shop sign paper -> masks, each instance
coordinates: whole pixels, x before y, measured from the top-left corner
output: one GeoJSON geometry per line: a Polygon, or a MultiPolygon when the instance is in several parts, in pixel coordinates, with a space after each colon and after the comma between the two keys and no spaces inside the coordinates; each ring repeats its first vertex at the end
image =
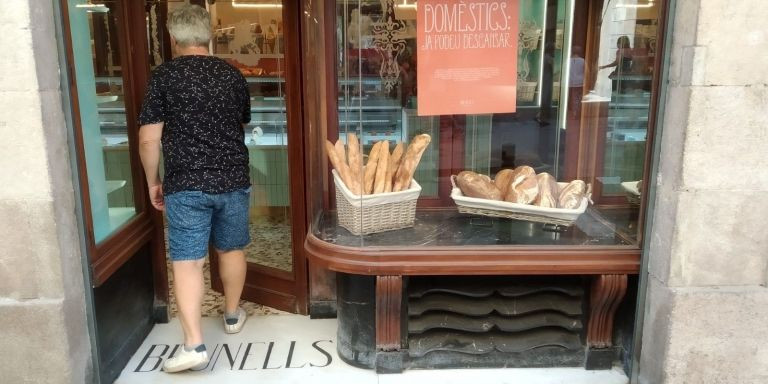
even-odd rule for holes
{"type": "Polygon", "coordinates": [[[417,8],[417,62],[418,84],[418,115],[475,114],[514,112],[516,108],[517,60],[517,44],[519,5],[517,0],[419,0],[417,8]]]}

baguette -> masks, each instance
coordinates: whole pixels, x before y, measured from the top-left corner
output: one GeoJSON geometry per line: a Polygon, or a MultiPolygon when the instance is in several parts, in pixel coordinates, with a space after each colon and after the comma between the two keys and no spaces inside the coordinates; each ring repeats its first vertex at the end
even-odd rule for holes
{"type": "Polygon", "coordinates": [[[539,192],[533,203],[537,206],[552,208],[557,208],[558,206],[559,187],[554,177],[545,172],[539,174],[536,176],[538,184],[539,192]]]}
{"type": "Polygon", "coordinates": [[[365,167],[363,189],[364,194],[370,194],[373,192],[375,177],[379,154],[379,150],[381,146],[382,142],[377,142],[372,148],[369,153],[368,160],[365,167]]]}
{"type": "Polygon", "coordinates": [[[337,155],[341,161],[342,162],[348,165],[346,151],[343,143],[339,140],[337,140],[334,145],[334,148],[337,154],[337,155]]]}
{"type": "Polygon", "coordinates": [[[393,179],[399,166],[401,162],[404,150],[404,146],[402,142],[398,142],[389,158],[389,162],[386,175],[386,179],[385,188],[384,192],[391,192],[393,185],[394,181],[393,179]]]}
{"type": "Polygon", "coordinates": [[[405,153],[395,176],[394,186],[392,190],[395,192],[410,188],[411,181],[422,155],[431,141],[431,137],[427,134],[420,134],[413,138],[405,153]]]}
{"type": "Polygon", "coordinates": [[[341,161],[336,151],[334,145],[330,141],[326,140],[325,146],[326,148],[326,152],[330,160],[332,165],[337,171],[342,181],[349,190],[354,194],[360,195],[360,185],[355,183],[350,176],[350,171],[348,165],[341,161]]]}
{"type": "Polygon", "coordinates": [[[362,185],[363,166],[362,157],[360,150],[360,144],[355,133],[347,133],[348,164],[350,168],[350,176],[358,185],[362,185]]]}
{"type": "Polygon", "coordinates": [[[461,171],[456,177],[456,181],[457,185],[465,196],[493,200],[501,200],[502,195],[497,186],[486,177],[471,171],[461,171]]]}
{"type": "Polygon", "coordinates": [[[587,188],[585,182],[581,180],[573,180],[563,188],[558,197],[558,203],[560,208],[573,209],[578,208],[587,191],[587,188]]]}
{"type": "Polygon", "coordinates": [[[385,140],[380,142],[379,154],[378,158],[373,191],[374,194],[381,193],[385,192],[385,186],[388,182],[387,176],[388,170],[390,153],[389,152],[389,140],[385,140]]]}

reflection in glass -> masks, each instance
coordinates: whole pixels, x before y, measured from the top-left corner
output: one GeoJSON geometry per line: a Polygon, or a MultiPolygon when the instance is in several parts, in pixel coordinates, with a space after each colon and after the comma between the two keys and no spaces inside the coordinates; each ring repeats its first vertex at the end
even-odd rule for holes
{"type": "MultiPolygon", "coordinates": [[[[251,97],[251,122],[244,128],[244,139],[249,151],[252,188],[250,210],[250,226],[251,242],[245,250],[248,261],[259,265],[288,271],[292,270],[290,184],[288,161],[287,122],[285,102],[285,71],[282,8],[275,1],[261,7],[254,3],[226,1],[220,0],[206,7],[211,15],[213,34],[211,45],[211,53],[237,67],[247,80],[251,97]]],[[[172,51],[165,27],[165,18],[173,8],[184,3],[171,1],[165,2],[147,1],[150,57],[155,66],[172,59],[172,51]]]]}
{"type": "Polygon", "coordinates": [[[100,242],[136,214],[133,192],[133,185],[126,126],[120,46],[116,32],[118,1],[106,1],[96,7],[83,7],[85,0],[70,0],[68,4],[77,89],[78,104],[88,178],[88,186],[95,241],[100,242]]]}
{"type": "MultiPolygon", "coordinates": [[[[360,137],[360,152],[368,154],[376,141],[389,140],[391,149],[397,141],[408,142],[415,136],[425,132],[433,138],[413,177],[422,187],[414,227],[358,237],[339,227],[334,209],[323,211],[314,228],[316,236],[336,244],[378,246],[526,244],[569,245],[637,245],[639,213],[637,182],[643,175],[657,29],[658,7],[624,7],[610,1],[600,1],[602,24],[588,27],[587,20],[573,20],[588,17],[586,2],[519,0],[516,108],[515,112],[474,115],[417,116],[418,97],[429,97],[415,87],[417,76],[434,76],[430,73],[418,73],[416,31],[418,27],[417,8],[408,2],[392,1],[336,1],[338,77],[338,138],[345,143],[348,132],[360,137]],[[519,217],[495,217],[486,213],[459,213],[451,192],[451,176],[467,170],[494,178],[497,172],[522,166],[530,166],[537,174],[550,173],[561,184],[580,179],[591,186],[592,198],[586,210],[571,226],[543,224],[519,217]]],[[[328,137],[335,137],[337,133],[328,131],[328,137]]]]}

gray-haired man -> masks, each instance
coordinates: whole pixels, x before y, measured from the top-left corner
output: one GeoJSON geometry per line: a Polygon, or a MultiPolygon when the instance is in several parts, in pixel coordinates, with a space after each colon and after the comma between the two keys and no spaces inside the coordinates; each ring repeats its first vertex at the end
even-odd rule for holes
{"type": "Polygon", "coordinates": [[[163,367],[165,372],[177,372],[206,366],[208,358],[200,327],[201,309],[204,291],[203,265],[209,241],[213,242],[219,256],[219,267],[225,293],[224,328],[227,333],[238,333],[247,319],[245,311],[238,306],[247,270],[243,248],[249,243],[248,216],[250,187],[248,153],[244,140],[243,124],[250,122],[250,99],[246,81],[237,69],[218,58],[209,55],[208,46],[211,35],[209,12],[197,6],[184,5],[171,12],[168,19],[168,27],[176,57],[153,70],[139,118],[140,157],[145,171],[152,205],[157,209],[166,211],[169,237],[169,251],[172,262],[175,294],[184,335],[184,345],[173,357],[166,360],[163,367]],[[161,142],[164,157],[165,179],[161,184],[159,173],[161,142]]]}

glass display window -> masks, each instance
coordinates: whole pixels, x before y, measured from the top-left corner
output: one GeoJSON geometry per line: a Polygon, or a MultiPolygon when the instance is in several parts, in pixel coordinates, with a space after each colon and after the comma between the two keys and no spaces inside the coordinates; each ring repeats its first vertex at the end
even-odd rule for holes
{"type": "Polygon", "coordinates": [[[116,0],[93,4],[82,1],[68,1],[69,31],[72,44],[72,52],[79,110],[79,124],[87,175],[90,212],[95,243],[100,243],[137,215],[134,191],[134,182],[127,130],[125,102],[126,96],[123,86],[122,45],[118,29],[121,25],[120,1],[116,0]]]}
{"type": "Polygon", "coordinates": [[[504,11],[502,20],[516,21],[500,36],[491,23],[486,35],[466,33],[483,17],[494,18],[491,8],[459,9],[456,1],[373,1],[337,1],[335,10],[337,118],[315,145],[331,171],[323,176],[331,191],[322,208],[317,210],[312,230],[317,239],[343,246],[399,247],[516,245],[640,247],[643,180],[648,174],[649,124],[658,69],[656,47],[659,6],[653,2],[595,0],[586,2],[529,0],[493,2],[504,11]],[[435,28],[435,20],[460,25],[441,37],[445,49],[458,49],[459,55],[477,57],[489,55],[483,67],[455,62],[434,63],[428,41],[418,36],[435,28]],[[418,106],[443,97],[439,92],[473,95],[465,98],[467,103],[502,105],[492,113],[423,113],[418,106]],[[501,84],[515,84],[500,101],[477,93],[471,88],[484,86],[480,80],[490,78],[501,84]],[[421,87],[422,79],[445,78],[445,73],[460,73],[463,82],[448,90],[421,87]],[[489,54],[498,35],[514,49],[489,54]],[[501,70],[503,61],[517,62],[513,72],[501,70]]]}

